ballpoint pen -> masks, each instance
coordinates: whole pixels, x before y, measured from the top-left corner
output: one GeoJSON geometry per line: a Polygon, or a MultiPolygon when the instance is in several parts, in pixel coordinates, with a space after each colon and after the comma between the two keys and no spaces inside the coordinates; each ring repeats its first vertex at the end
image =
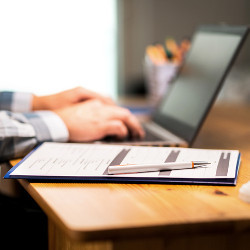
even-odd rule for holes
{"type": "Polygon", "coordinates": [[[201,161],[192,161],[190,162],[173,162],[157,164],[129,164],[121,165],[109,166],[108,169],[108,173],[111,174],[120,174],[131,173],[150,172],[155,171],[174,170],[189,169],[199,167],[203,167],[211,163],[207,162],[201,161]]]}

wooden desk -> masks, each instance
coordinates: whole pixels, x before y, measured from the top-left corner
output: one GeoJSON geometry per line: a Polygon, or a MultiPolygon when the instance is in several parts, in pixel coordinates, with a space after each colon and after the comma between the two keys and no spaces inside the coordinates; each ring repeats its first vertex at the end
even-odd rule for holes
{"type": "Polygon", "coordinates": [[[242,184],[250,180],[250,106],[216,106],[212,110],[193,147],[213,148],[238,149],[242,152],[242,162],[239,173],[237,187],[218,186],[176,185],[119,184],[73,183],[30,183],[23,180],[19,180],[23,186],[42,208],[48,216],[49,222],[49,249],[53,250],[76,249],[117,249],[121,250],[144,249],[240,249],[250,249],[250,204],[246,204],[238,198],[238,191],[242,184]]]}

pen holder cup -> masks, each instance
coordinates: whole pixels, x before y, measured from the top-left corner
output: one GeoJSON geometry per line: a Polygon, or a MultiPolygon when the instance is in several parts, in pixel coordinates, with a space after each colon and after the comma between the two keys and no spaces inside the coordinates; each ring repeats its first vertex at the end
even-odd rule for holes
{"type": "Polygon", "coordinates": [[[157,105],[162,97],[162,96],[166,94],[170,87],[171,83],[177,74],[179,69],[179,65],[175,63],[170,63],[168,62],[160,64],[156,64],[151,61],[149,57],[145,57],[144,66],[144,74],[147,92],[147,97],[149,105],[153,107],[157,106],[157,105]]]}

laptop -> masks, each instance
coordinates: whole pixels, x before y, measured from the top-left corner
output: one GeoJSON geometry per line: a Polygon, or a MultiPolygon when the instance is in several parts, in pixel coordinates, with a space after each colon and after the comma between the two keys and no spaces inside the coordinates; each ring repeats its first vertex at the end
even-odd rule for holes
{"type": "Polygon", "coordinates": [[[126,141],[118,142],[119,144],[140,145],[163,146],[175,146],[190,147],[192,144],[211,108],[228,73],[248,34],[248,27],[242,26],[202,26],[198,27],[193,36],[191,43],[191,47],[186,57],[182,67],[170,90],[162,99],[152,114],[151,120],[143,124],[146,134],[145,139],[138,141],[126,141]]]}

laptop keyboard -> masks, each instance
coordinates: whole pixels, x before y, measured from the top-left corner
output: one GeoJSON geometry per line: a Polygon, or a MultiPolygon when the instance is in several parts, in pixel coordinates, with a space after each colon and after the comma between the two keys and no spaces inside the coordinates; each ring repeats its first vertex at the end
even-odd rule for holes
{"type": "Polygon", "coordinates": [[[147,127],[144,127],[145,135],[146,136],[142,139],[135,139],[129,136],[123,139],[123,140],[115,138],[116,137],[110,136],[109,136],[103,139],[102,141],[107,142],[130,142],[141,141],[139,142],[147,141],[151,142],[156,141],[166,141],[166,139],[163,139],[159,136],[158,136],[151,131],[152,130],[147,129],[147,127]]]}
{"type": "Polygon", "coordinates": [[[151,131],[152,130],[147,129],[147,127],[144,127],[145,134],[145,138],[144,136],[143,141],[162,141],[166,140],[165,138],[164,140],[159,136],[158,136],[151,131]]]}
{"type": "Polygon", "coordinates": [[[163,142],[171,141],[171,138],[167,139],[166,136],[163,138],[152,130],[152,128],[148,125],[150,124],[145,123],[144,125],[143,123],[141,124],[145,132],[145,135],[143,139],[137,139],[130,137],[132,136],[127,136],[126,138],[122,139],[117,139],[116,137],[112,136],[108,136],[101,140],[104,142],[140,142],[150,142],[165,141],[163,142]]]}

